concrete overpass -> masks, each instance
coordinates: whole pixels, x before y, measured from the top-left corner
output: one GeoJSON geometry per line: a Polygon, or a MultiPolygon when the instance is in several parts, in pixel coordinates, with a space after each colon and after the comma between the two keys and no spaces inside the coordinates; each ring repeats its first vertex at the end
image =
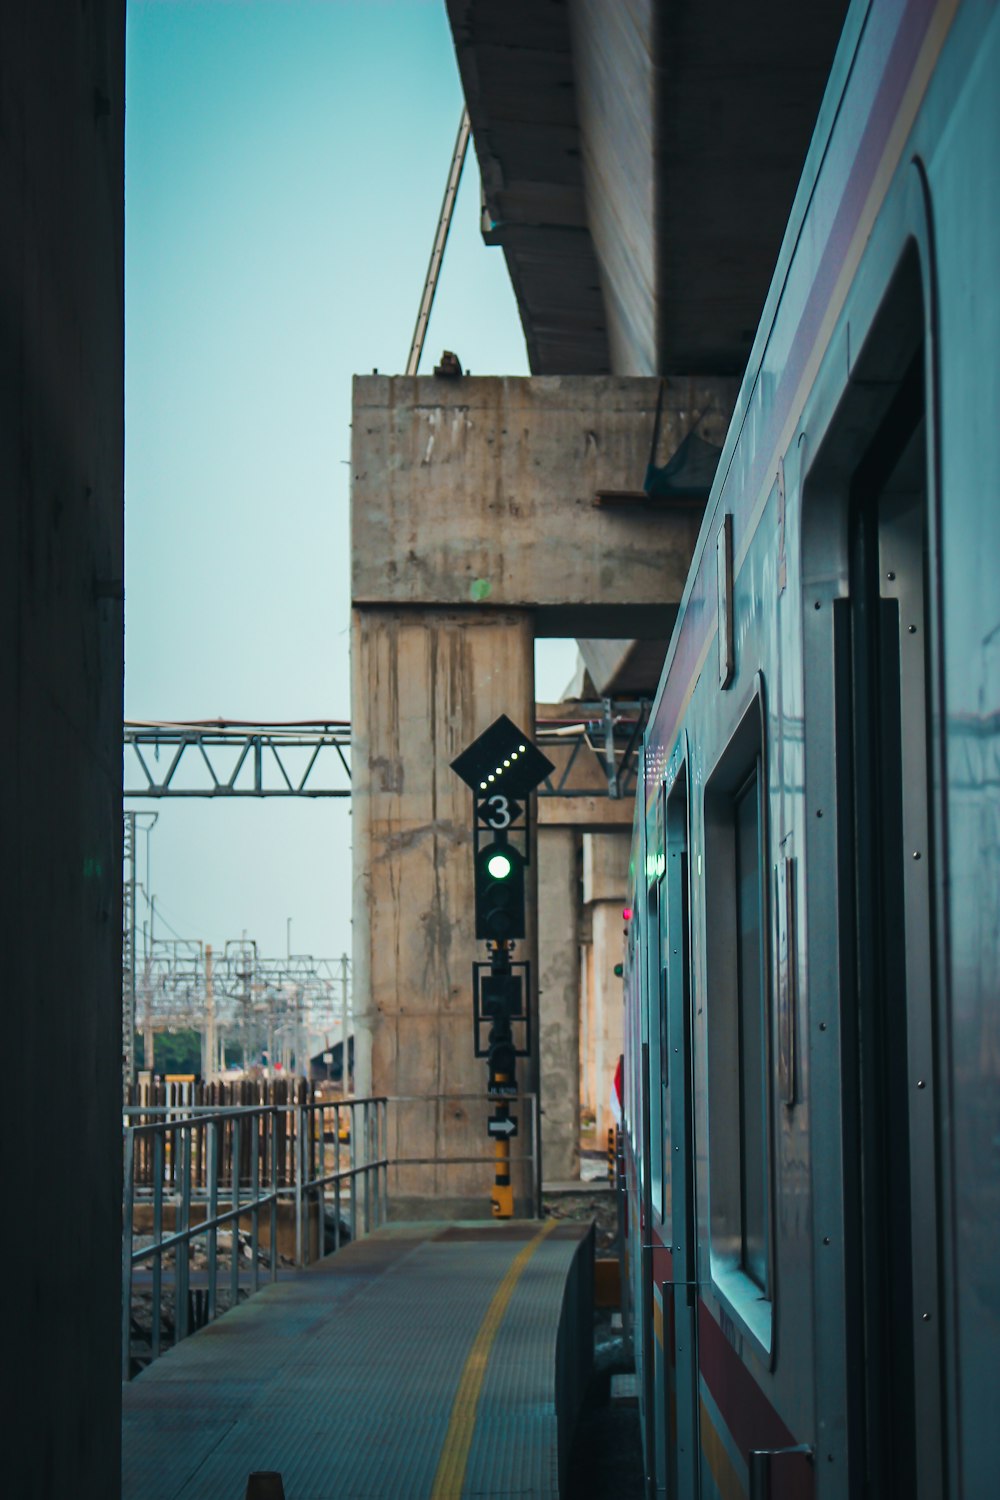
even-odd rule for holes
{"type": "Polygon", "coordinates": [[[740,375],[745,366],[847,8],[846,0],[759,0],[613,0],[446,0],[483,183],[485,239],[504,249],[524,328],[533,374],[574,373],[740,375]]]}

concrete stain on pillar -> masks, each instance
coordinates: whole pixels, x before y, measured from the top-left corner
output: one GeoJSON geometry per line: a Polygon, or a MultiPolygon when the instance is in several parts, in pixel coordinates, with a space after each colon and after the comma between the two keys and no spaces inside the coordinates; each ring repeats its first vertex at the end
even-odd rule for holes
{"type": "Polygon", "coordinates": [[[376,783],[378,791],[388,794],[400,794],[404,791],[405,773],[403,762],[400,757],[390,757],[379,756],[370,758],[369,765],[372,780],[376,783]]]}

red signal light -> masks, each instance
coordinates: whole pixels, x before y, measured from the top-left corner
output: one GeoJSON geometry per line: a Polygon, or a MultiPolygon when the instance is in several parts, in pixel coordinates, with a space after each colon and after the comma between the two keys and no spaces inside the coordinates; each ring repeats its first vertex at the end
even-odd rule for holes
{"type": "Polygon", "coordinates": [[[633,916],[632,908],[626,907],[623,910],[622,914],[625,921],[630,921],[633,916]]]}

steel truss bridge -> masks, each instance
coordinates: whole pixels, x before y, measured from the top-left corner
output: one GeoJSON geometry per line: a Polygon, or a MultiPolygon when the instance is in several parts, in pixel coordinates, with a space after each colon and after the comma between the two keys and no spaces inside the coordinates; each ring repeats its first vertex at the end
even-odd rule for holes
{"type": "MultiPolygon", "coordinates": [[[[220,719],[203,721],[126,721],[124,727],[125,799],[280,797],[333,798],[351,796],[350,722],[342,720],[255,723],[220,719]]],[[[638,748],[649,711],[648,700],[602,700],[577,704],[567,716],[542,718],[536,722],[535,741],[556,767],[538,789],[540,797],[606,796],[616,800],[634,793],[638,748]]]]}
{"type": "MultiPolygon", "coordinates": [[[[228,942],[214,954],[199,942],[151,940],[137,952],[137,886],[136,811],[125,813],[122,1048],[125,1082],[135,1075],[135,1026],[148,1035],[162,1029],[194,1027],[203,1030],[206,1061],[211,1069],[224,1036],[242,1045],[246,1057],[264,1044],[273,1063],[276,1051],[303,1059],[310,1033],[349,1035],[351,1009],[349,960],[291,956],[273,961],[258,954],[253,941],[228,942]]],[[[126,721],[124,728],[124,799],[229,798],[349,798],[351,723],[343,720],[260,722],[220,720],[202,721],[126,721]]],[[[541,798],[629,798],[635,791],[639,746],[649,711],[649,701],[605,699],[571,705],[564,716],[538,718],[534,740],[553,763],[553,771],[537,790],[541,798]]]]}

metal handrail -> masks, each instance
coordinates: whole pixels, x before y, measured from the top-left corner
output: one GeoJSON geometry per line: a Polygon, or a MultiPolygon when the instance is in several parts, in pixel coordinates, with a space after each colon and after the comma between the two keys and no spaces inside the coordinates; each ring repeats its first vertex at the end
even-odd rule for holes
{"type": "MultiPolygon", "coordinates": [[[[174,1343],[227,1310],[219,1305],[219,1230],[231,1225],[228,1305],[235,1306],[241,1296],[239,1221],[250,1219],[251,1294],[259,1289],[261,1278],[260,1218],[267,1214],[269,1234],[266,1274],[271,1283],[278,1279],[279,1206],[291,1199],[295,1242],[294,1265],[304,1267],[311,1258],[310,1230],[317,1225],[321,1256],[328,1208],[332,1208],[333,1250],[340,1250],[344,1208],[352,1239],[363,1237],[388,1220],[388,1168],[487,1164],[488,1156],[390,1157],[388,1150],[388,1104],[493,1103],[483,1094],[448,1094],[428,1096],[372,1096],[358,1099],[220,1106],[187,1104],[129,1105],[123,1108],[124,1182],[122,1272],[122,1378],[128,1381],[133,1373],[132,1336],[134,1271],[151,1262],[150,1360],[161,1353],[165,1255],[174,1254],[174,1343]],[[207,1243],[207,1285],[205,1297],[191,1301],[190,1249],[198,1239],[207,1243]],[[151,1208],[152,1243],[135,1246],[136,1207],[151,1208]],[[165,1208],[173,1214],[173,1224],[164,1235],[165,1208]],[[344,1120],[350,1125],[345,1140],[340,1139],[344,1120]],[[206,1212],[192,1221],[194,1207],[206,1212]]],[[[530,1144],[509,1160],[529,1166],[534,1211],[541,1216],[541,1175],[538,1095],[525,1093],[518,1096],[530,1117],[530,1144]]]]}
{"type": "Polygon", "coordinates": [[[188,1105],[126,1106],[123,1112],[124,1180],[122,1271],[122,1378],[131,1379],[134,1268],[152,1261],[150,1360],[161,1353],[164,1256],[174,1252],[174,1343],[218,1315],[218,1229],[233,1224],[230,1248],[230,1306],[240,1300],[239,1221],[250,1217],[251,1292],[260,1289],[260,1215],[266,1211],[269,1219],[268,1275],[271,1282],[278,1278],[278,1208],[283,1197],[294,1201],[295,1264],[302,1267],[310,1261],[309,1220],[315,1212],[321,1237],[324,1231],[328,1189],[334,1185],[334,1249],[341,1247],[341,1185],[348,1185],[351,1238],[359,1237],[386,1220],[388,1208],[388,1159],[385,1152],[387,1102],[383,1096],[348,1100],[218,1107],[188,1105]],[[193,1319],[190,1292],[190,1248],[199,1239],[207,1241],[207,1294],[193,1319]],[[280,1117],[290,1117],[293,1181],[279,1182],[278,1130],[280,1117]],[[152,1205],[152,1243],[135,1247],[134,1215],[137,1204],[152,1205]],[[143,1167],[150,1181],[136,1184],[137,1143],[145,1145],[143,1167]],[[334,1167],[327,1171],[327,1118],[332,1114],[334,1167]],[[170,1234],[164,1235],[164,1207],[169,1205],[175,1221],[170,1234]],[[348,1139],[341,1142],[341,1113],[346,1113],[350,1122],[348,1139]],[[195,1204],[207,1206],[205,1215],[192,1224],[191,1211],[195,1204]],[[270,1166],[270,1181],[261,1182],[261,1159],[270,1166]],[[220,1170],[228,1139],[228,1175],[220,1170]],[[341,1147],[349,1145],[348,1163],[341,1167],[341,1147]],[[193,1148],[196,1134],[202,1136],[196,1156],[193,1148]],[[249,1180],[243,1194],[245,1157],[249,1180]]]}

